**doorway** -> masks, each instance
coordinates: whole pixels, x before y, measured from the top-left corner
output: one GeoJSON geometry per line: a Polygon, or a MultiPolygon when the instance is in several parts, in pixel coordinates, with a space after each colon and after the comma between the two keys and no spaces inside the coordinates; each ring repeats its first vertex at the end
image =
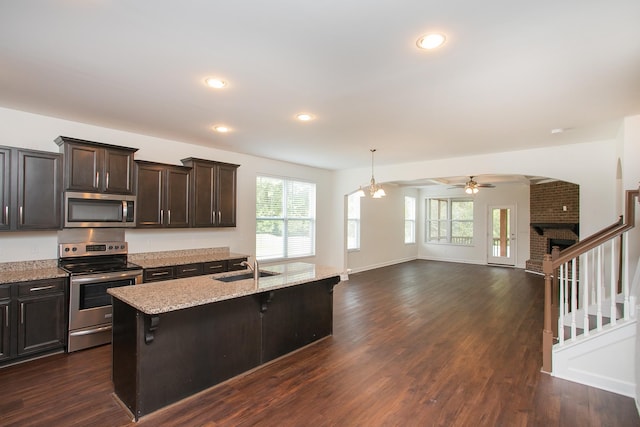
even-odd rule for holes
{"type": "Polygon", "coordinates": [[[498,264],[511,266],[515,266],[516,252],[515,215],[515,206],[490,206],[488,218],[489,219],[488,230],[488,253],[487,262],[491,264],[498,264]]]}

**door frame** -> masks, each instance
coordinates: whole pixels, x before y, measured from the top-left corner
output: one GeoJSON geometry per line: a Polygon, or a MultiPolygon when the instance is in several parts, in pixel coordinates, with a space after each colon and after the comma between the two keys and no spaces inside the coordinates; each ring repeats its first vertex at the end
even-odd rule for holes
{"type": "Polygon", "coordinates": [[[517,258],[517,214],[516,205],[501,205],[491,205],[487,207],[488,211],[487,218],[487,263],[500,265],[511,266],[515,267],[517,258]],[[510,248],[508,257],[496,257],[492,255],[493,241],[493,225],[492,214],[494,209],[510,209],[510,248]]]}

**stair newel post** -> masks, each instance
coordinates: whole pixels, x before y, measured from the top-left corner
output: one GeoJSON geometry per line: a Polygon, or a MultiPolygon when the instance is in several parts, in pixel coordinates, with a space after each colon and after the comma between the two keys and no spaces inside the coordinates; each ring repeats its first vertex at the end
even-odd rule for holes
{"type": "MultiPolygon", "coordinates": [[[[552,273],[551,303],[552,323],[552,330],[554,338],[559,336],[559,320],[561,308],[565,302],[560,296],[560,288],[562,285],[562,277],[560,272],[560,268],[556,268],[552,273]]],[[[558,246],[553,246],[551,250],[551,260],[555,260],[559,258],[560,254],[560,250],[558,246]]]]}
{"type": "Polygon", "coordinates": [[[542,372],[548,373],[552,373],[552,350],[553,344],[552,307],[552,290],[553,270],[553,264],[550,254],[545,254],[543,260],[543,266],[545,293],[544,318],[542,345],[543,361],[542,372]]]}

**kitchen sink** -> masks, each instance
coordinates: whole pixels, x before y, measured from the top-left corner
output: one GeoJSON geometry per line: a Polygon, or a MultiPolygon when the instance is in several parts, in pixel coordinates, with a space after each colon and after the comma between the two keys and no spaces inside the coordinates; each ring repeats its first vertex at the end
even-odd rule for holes
{"type": "MultiPolygon", "coordinates": [[[[253,272],[247,272],[247,273],[236,275],[229,276],[225,277],[215,278],[213,279],[224,282],[232,282],[240,280],[253,279],[253,272]]],[[[265,271],[260,271],[259,274],[260,277],[265,277],[277,275],[280,273],[276,273],[265,271]]]]}

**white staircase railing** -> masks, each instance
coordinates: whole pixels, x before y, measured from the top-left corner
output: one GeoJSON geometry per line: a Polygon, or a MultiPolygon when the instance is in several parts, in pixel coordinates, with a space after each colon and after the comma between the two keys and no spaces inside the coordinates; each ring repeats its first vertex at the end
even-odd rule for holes
{"type": "Polygon", "coordinates": [[[559,290],[558,341],[556,346],[564,346],[566,340],[573,342],[580,336],[589,336],[592,331],[601,332],[606,325],[614,326],[620,321],[630,320],[634,315],[633,308],[635,297],[630,294],[628,262],[629,252],[628,245],[622,243],[627,241],[625,231],[622,239],[611,239],[559,265],[559,290]]]}
{"type": "Polygon", "coordinates": [[[579,336],[586,336],[604,329],[607,324],[615,325],[620,321],[628,321],[632,316],[631,308],[636,305],[630,294],[628,265],[629,257],[627,232],[635,226],[635,204],[640,194],[640,190],[627,190],[625,202],[625,214],[614,224],[561,251],[557,247],[543,258],[543,270],[545,277],[545,294],[543,344],[543,372],[552,373],[552,349],[556,338],[559,346],[566,345],[567,341],[576,341],[579,336]],[[618,303],[622,304],[622,314],[618,313],[618,303]]]}

